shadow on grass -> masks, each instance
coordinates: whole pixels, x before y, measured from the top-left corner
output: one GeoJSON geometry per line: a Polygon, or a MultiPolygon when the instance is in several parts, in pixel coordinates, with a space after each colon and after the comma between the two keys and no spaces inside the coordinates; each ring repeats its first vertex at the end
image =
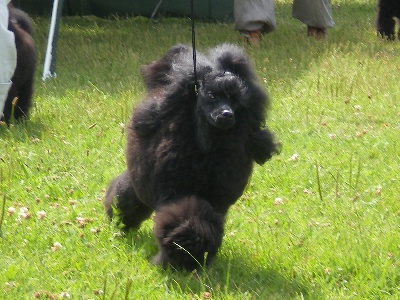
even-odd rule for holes
{"type": "Polygon", "coordinates": [[[40,137],[42,133],[47,130],[45,125],[40,121],[25,120],[21,120],[11,124],[9,127],[3,121],[0,125],[0,138],[8,136],[10,140],[20,141],[18,142],[25,141],[34,137],[40,137]]]}
{"type": "MultiPolygon", "coordinates": [[[[251,259],[251,253],[242,245],[240,249],[233,249],[232,258],[223,257],[223,253],[219,253],[211,265],[202,270],[190,272],[182,271],[177,271],[170,268],[164,269],[156,266],[161,276],[165,276],[165,282],[169,290],[182,294],[197,295],[202,298],[206,292],[210,292],[214,297],[231,297],[234,299],[243,299],[243,297],[251,299],[287,299],[302,298],[311,295],[316,296],[316,287],[306,283],[302,278],[294,279],[287,275],[273,266],[269,265],[264,266],[256,265],[256,261],[251,259]]],[[[131,230],[125,234],[126,240],[129,245],[143,253],[149,261],[157,252],[156,242],[150,230],[131,230]]]]}
{"type": "Polygon", "coordinates": [[[244,294],[247,298],[256,299],[292,299],[296,297],[306,296],[310,294],[309,288],[299,280],[287,278],[272,266],[264,266],[256,265],[245,256],[233,254],[234,258],[230,260],[218,257],[216,259],[211,266],[200,272],[195,272],[188,274],[170,274],[168,285],[172,289],[188,293],[200,295],[205,292],[210,292],[215,296],[221,295],[230,296],[234,298],[243,298],[244,294]]]}

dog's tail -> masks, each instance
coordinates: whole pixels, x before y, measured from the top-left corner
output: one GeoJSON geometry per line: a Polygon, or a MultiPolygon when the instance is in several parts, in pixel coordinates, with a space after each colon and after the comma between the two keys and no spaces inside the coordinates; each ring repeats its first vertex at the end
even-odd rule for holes
{"type": "Polygon", "coordinates": [[[192,270],[207,264],[212,260],[221,244],[223,234],[224,218],[221,214],[217,213],[207,201],[196,196],[188,196],[175,201],[170,201],[157,209],[154,220],[155,222],[155,235],[159,244],[159,252],[152,262],[165,266],[170,265],[175,268],[181,269],[192,270]]]}

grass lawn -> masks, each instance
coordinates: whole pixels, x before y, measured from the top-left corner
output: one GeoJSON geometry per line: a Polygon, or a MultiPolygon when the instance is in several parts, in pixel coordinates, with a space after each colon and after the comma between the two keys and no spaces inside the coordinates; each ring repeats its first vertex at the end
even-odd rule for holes
{"type": "MultiPolygon", "coordinates": [[[[283,144],[282,152],[263,166],[256,166],[246,192],[229,211],[223,244],[213,264],[202,273],[178,273],[151,265],[148,261],[157,251],[150,220],[145,222],[139,231],[124,235],[103,214],[102,201],[108,182],[125,168],[124,148],[126,139],[124,127],[134,106],[140,101],[145,92],[138,67],[158,58],[175,43],[191,44],[190,19],[164,19],[156,25],[144,18],[106,20],[93,17],[70,17],[62,19],[57,60],[57,78],[41,82],[49,19],[35,17],[35,35],[39,60],[35,85],[34,106],[29,122],[0,127],[0,209],[4,212],[0,230],[0,299],[360,299],[400,299],[400,107],[400,42],[386,42],[377,38],[374,30],[376,0],[333,0],[333,10],[336,26],[329,30],[329,39],[322,41],[306,38],[306,26],[291,17],[291,0],[277,0],[276,7],[278,30],[266,36],[260,47],[245,47],[272,101],[267,124],[283,144]]],[[[233,25],[196,22],[196,37],[199,50],[225,42],[239,43],[238,33],[233,30],[233,25]]]]}

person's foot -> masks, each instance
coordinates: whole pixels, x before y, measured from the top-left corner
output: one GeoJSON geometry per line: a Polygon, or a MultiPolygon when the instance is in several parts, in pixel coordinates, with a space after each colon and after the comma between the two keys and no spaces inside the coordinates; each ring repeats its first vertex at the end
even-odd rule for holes
{"type": "Polygon", "coordinates": [[[258,45],[260,44],[262,38],[262,34],[261,30],[257,30],[253,31],[241,32],[244,42],[251,46],[258,45]]]}
{"type": "Polygon", "coordinates": [[[308,26],[307,33],[308,36],[315,37],[317,39],[323,39],[327,37],[327,30],[326,28],[322,28],[310,26],[308,26]]]}

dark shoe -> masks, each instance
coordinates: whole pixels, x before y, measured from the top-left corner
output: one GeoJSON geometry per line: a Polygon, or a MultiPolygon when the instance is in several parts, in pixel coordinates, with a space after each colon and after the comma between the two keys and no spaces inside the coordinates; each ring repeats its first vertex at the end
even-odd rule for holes
{"type": "Polygon", "coordinates": [[[244,42],[251,46],[259,45],[262,39],[262,34],[261,30],[257,30],[255,31],[241,32],[244,42]]]}
{"type": "Polygon", "coordinates": [[[323,39],[327,37],[327,30],[326,28],[322,28],[310,26],[308,26],[307,31],[307,35],[313,37],[315,37],[317,39],[323,39]]]}

